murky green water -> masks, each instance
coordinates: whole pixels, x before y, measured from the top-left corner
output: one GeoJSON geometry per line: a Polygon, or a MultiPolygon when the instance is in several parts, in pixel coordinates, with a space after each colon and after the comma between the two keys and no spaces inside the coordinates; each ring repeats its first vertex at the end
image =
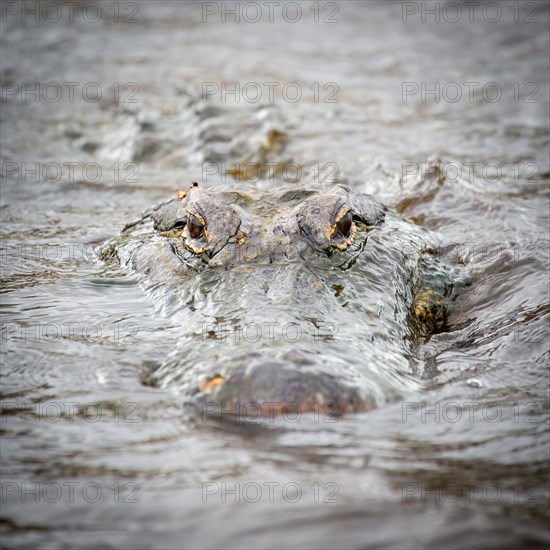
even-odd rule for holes
{"type": "MultiPolygon", "coordinates": [[[[301,17],[292,24],[276,6],[271,23],[265,5],[259,22],[222,22],[223,3],[104,3],[98,22],[92,7],[76,6],[72,22],[68,4],[58,4],[62,19],[50,23],[57,13],[21,16],[21,3],[3,10],[1,134],[2,148],[2,542],[6,547],[235,548],[423,548],[547,547],[548,534],[548,178],[548,4],[501,2],[501,15],[482,2],[470,22],[466,5],[456,24],[454,8],[439,2],[439,21],[422,11],[434,4],[404,2],[303,3],[301,17]],[[437,234],[446,250],[476,273],[475,283],[458,299],[445,332],[431,338],[420,350],[421,373],[409,400],[328,423],[323,415],[238,428],[186,418],[176,391],[141,384],[150,367],[161,362],[190,328],[181,315],[164,315],[144,294],[133,275],[98,261],[95,249],[146,208],[196,181],[215,186],[235,162],[297,162],[304,181],[333,179],[374,196],[437,234]],[[286,134],[284,146],[267,147],[274,130],[286,134]],[[222,98],[222,84],[241,93],[222,98]]],[[[263,178],[256,186],[269,190],[282,178],[263,178]]]]}

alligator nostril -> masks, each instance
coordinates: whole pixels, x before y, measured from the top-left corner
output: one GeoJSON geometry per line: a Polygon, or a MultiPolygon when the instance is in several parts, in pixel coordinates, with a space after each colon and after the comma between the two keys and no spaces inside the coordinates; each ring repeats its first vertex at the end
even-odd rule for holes
{"type": "Polygon", "coordinates": [[[246,361],[246,366],[241,364],[240,368],[234,369],[228,377],[218,374],[204,380],[200,386],[203,394],[202,402],[207,399],[208,412],[219,414],[233,414],[237,418],[241,416],[264,417],[275,415],[289,416],[299,418],[305,413],[323,414],[337,417],[353,411],[368,410],[377,406],[375,400],[361,394],[352,385],[326,373],[315,373],[309,368],[298,368],[314,362],[306,355],[296,351],[287,353],[292,356],[293,362],[265,359],[261,362],[246,361]]]}

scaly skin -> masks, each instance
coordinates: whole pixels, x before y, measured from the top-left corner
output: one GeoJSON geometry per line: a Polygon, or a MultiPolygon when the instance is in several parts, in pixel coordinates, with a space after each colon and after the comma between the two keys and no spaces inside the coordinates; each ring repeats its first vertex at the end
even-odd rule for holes
{"type": "Polygon", "coordinates": [[[186,402],[214,415],[222,413],[272,415],[288,410],[311,411],[329,410],[333,414],[365,411],[401,397],[416,388],[419,361],[416,347],[444,324],[446,309],[456,293],[456,266],[430,252],[437,249],[437,242],[431,233],[407,221],[371,197],[339,186],[326,191],[317,187],[283,188],[274,194],[261,194],[240,184],[239,189],[223,188],[206,190],[196,186],[172,200],[151,208],[142,218],[126,226],[121,235],[103,246],[100,256],[106,261],[116,261],[137,273],[141,283],[161,313],[182,318],[182,337],[175,348],[150,378],[153,383],[180,391],[186,402]],[[274,329],[280,326],[302,331],[300,338],[274,337],[274,329]],[[238,331],[251,326],[262,327],[261,338],[237,338],[238,331]]]}

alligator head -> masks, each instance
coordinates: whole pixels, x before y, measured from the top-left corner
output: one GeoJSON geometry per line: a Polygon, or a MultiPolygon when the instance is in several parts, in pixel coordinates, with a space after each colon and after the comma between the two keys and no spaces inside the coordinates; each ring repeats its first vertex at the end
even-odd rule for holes
{"type": "Polygon", "coordinates": [[[252,189],[203,189],[195,185],[181,200],[174,199],[152,208],[140,221],[132,224],[114,241],[118,259],[139,274],[142,285],[162,313],[180,317],[183,331],[177,346],[153,376],[154,383],[179,390],[186,401],[211,414],[258,415],[328,411],[334,414],[368,410],[395,399],[415,387],[415,341],[411,315],[424,252],[436,245],[430,233],[407,221],[368,195],[358,194],[340,186],[325,191],[319,188],[287,189],[264,195],[252,189]]]}

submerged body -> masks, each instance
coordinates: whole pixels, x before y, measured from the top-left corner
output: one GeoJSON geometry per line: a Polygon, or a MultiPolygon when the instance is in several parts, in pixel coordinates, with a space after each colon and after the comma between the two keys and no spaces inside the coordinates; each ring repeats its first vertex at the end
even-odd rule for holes
{"type": "Polygon", "coordinates": [[[415,390],[421,365],[418,355],[419,343],[444,323],[445,309],[456,294],[458,267],[437,255],[437,241],[431,233],[409,222],[368,195],[357,194],[339,186],[328,191],[318,188],[287,188],[268,195],[253,190],[223,188],[203,190],[196,185],[178,198],[154,207],[102,248],[102,260],[116,260],[138,274],[140,282],[162,314],[181,317],[182,334],[177,346],[150,378],[157,385],[175,387],[187,402],[210,414],[269,415],[284,411],[324,411],[336,414],[370,410],[415,390]]]}

